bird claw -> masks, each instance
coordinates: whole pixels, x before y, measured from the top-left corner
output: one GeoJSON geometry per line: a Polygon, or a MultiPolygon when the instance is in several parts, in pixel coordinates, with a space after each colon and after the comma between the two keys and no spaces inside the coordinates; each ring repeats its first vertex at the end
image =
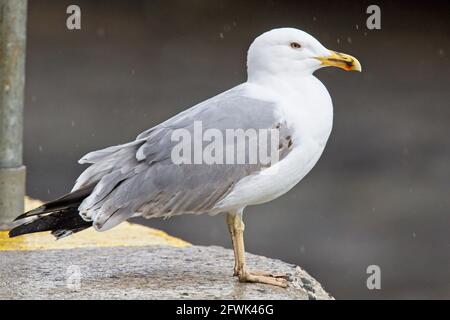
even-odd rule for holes
{"type": "Polygon", "coordinates": [[[287,280],[289,279],[289,276],[287,274],[283,273],[279,273],[263,271],[252,271],[251,274],[259,276],[264,276],[268,277],[279,278],[287,280]]]}
{"type": "Polygon", "coordinates": [[[241,282],[259,283],[277,286],[284,288],[287,288],[288,284],[288,278],[287,274],[256,271],[245,271],[238,274],[240,283],[241,282]]]}

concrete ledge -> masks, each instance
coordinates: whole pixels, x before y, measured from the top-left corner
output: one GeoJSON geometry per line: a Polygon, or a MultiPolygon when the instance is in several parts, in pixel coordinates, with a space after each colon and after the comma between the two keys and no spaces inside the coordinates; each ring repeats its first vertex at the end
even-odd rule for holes
{"type": "Polygon", "coordinates": [[[247,254],[249,266],[253,269],[285,272],[291,275],[289,288],[285,289],[261,284],[242,284],[232,275],[233,255],[231,250],[215,247],[191,246],[183,248],[151,246],[149,247],[128,247],[62,250],[30,251],[8,251],[0,252],[0,299],[303,299],[331,299],[318,282],[299,267],[269,258],[247,254]]]}
{"type": "MultiPolygon", "coordinates": [[[[284,272],[290,275],[289,287],[285,289],[261,284],[241,284],[232,274],[234,259],[232,250],[216,247],[193,246],[187,242],[169,235],[162,231],[128,223],[123,223],[117,227],[106,232],[97,232],[91,229],[57,241],[48,233],[33,234],[10,239],[7,231],[0,231],[0,299],[247,299],[333,299],[324,290],[319,283],[299,267],[276,260],[247,253],[249,268],[254,270],[284,272]]],[[[25,202],[26,211],[41,205],[40,201],[27,198],[25,202]]]]}

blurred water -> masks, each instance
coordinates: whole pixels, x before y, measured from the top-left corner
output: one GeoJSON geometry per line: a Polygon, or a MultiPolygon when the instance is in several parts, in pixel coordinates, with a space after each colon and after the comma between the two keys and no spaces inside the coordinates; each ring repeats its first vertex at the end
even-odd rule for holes
{"type": "MultiPolygon", "coordinates": [[[[83,169],[76,162],[85,152],[134,139],[137,134],[200,101],[245,81],[245,55],[251,40],[264,31],[281,26],[297,27],[313,34],[328,48],[356,55],[363,65],[363,73],[358,74],[329,69],[319,71],[317,75],[326,85],[334,101],[335,113],[334,130],[322,158],[310,174],[288,194],[268,204],[249,208],[245,214],[247,250],[302,265],[338,298],[450,298],[450,248],[449,185],[450,177],[449,38],[448,1],[439,1],[421,5],[403,1],[389,2],[377,1],[382,10],[382,30],[370,31],[365,28],[365,10],[370,2],[249,1],[232,3],[228,1],[77,1],[82,11],[82,31],[68,31],[65,27],[67,1],[41,1],[30,1],[25,124],[25,161],[28,172],[27,190],[32,197],[48,200],[69,191],[74,180],[83,169]],[[372,264],[380,265],[382,273],[382,290],[369,291],[366,287],[366,267],[372,264]]],[[[184,216],[165,220],[138,221],[160,228],[194,243],[230,246],[224,217],[184,216]]]]}

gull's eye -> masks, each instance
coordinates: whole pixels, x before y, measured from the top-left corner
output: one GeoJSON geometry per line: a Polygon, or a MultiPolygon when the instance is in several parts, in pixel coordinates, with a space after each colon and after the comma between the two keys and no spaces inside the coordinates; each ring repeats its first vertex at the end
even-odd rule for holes
{"type": "Polygon", "coordinates": [[[291,48],[297,49],[301,48],[301,45],[297,42],[291,42],[290,44],[291,48]]]}

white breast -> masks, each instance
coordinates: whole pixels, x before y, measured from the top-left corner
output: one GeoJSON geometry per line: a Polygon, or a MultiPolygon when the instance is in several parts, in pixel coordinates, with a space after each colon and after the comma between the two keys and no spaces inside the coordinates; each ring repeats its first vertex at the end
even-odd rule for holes
{"type": "Polygon", "coordinates": [[[216,206],[224,210],[232,208],[242,208],[248,205],[263,203],[275,199],[288,191],[298,183],[313,167],[320,157],[324,149],[332,128],[332,121],[333,115],[332,102],[327,90],[319,80],[313,76],[298,80],[292,85],[285,85],[281,83],[279,87],[276,85],[260,90],[253,88],[251,90],[252,94],[262,94],[276,102],[280,121],[284,120],[293,131],[293,149],[284,159],[257,175],[250,176],[243,179],[238,183],[230,194],[216,206]]]}

